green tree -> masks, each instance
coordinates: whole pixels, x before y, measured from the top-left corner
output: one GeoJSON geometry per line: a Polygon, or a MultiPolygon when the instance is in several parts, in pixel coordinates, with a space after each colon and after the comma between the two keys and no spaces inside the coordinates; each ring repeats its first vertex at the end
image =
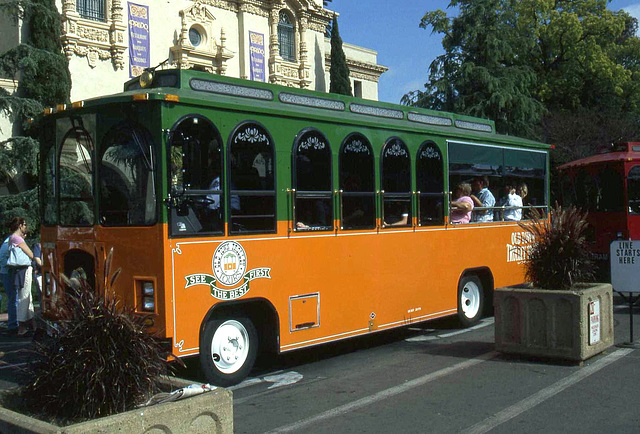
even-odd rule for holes
{"type": "Polygon", "coordinates": [[[460,8],[457,16],[449,17],[441,10],[426,12],[419,26],[443,34],[442,43],[445,53],[434,60],[429,69],[429,79],[424,89],[408,93],[403,99],[404,103],[474,115],[494,119],[500,132],[530,137],[557,144],[560,152],[555,154],[565,160],[592,152],[595,147],[614,140],[630,139],[639,135],[640,87],[638,81],[640,70],[640,40],[636,37],[637,21],[622,10],[618,12],[607,9],[608,0],[452,0],[449,6],[460,8]]]}
{"type": "Polygon", "coordinates": [[[39,213],[37,187],[39,142],[37,141],[38,127],[30,121],[41,113],[44,107],[69,102],[71,82],[67,59],[62,52],[62,47],[60,42],[61,18],[53,0],[6,0],[0,2],[0,11],[24,22],[24,27],[29,29],[29,34],[21,44],[0,55],[0,76],[16,80],[19,84],[16,93],[12,95],[0,88],[0,111],[7,115],[11,121],[17,124],[22,133],[0,143],[0,164],[2,175],[7,181],[20,178],[27,187],[21,191],[13,191],[12,195],[0,197],[0,224],[16,215],[25,216],[33,229],[39,227],[39,213]]]}
{"type": "Polygon", "coordinates": [[[331,32],[331,55],[330,78],[330,92],[351,96],[352,94],[349,76],[349,70],[344,52],[342,46],[342,41],[339,32],[337,16],[334,16],[331,32]]]}

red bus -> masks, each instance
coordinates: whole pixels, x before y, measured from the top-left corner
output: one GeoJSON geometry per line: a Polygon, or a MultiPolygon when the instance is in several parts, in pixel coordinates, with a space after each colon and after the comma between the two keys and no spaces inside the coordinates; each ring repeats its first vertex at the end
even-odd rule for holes
{"type": "Polygon", "coordinates": [[[588,211],[588,218],[591,228],[591,251],[599,266],[598,268],[608,276],[609,264],[609,247],[612,240],[619,239],[638,239],[640,235],[640,142],[627,142],[615,144],[603,150],[598,154],[559,166],[562,203],[566,205],[575,205],[588,211]]]}

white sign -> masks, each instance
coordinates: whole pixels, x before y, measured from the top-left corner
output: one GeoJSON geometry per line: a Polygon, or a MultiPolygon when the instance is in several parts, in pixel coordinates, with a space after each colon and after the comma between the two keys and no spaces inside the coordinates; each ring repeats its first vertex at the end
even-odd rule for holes
{"type": "Polygon", "coordinates": [[[600,301],[596,300],[589,303],[589,345],[593,345],[601,341],[600,324],[600,301]]]}
{"type": "Polygon", "coordinates": [[[615,291],[622,292],[640,292],[640,240],[616,240],[610,243],[610,257],[612,286],[615,291]]]}

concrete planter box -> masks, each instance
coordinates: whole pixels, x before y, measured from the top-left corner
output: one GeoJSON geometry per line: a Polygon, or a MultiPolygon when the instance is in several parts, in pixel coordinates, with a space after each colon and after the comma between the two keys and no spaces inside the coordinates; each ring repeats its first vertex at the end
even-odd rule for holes
{"type": "Polygon", "coordinates": [[[174,402],[159,404],[130,411],[111,416],[62,427],[52,424],[0,407],[0,433],[112,433],[116,432],[131,433],[215,433],[233,434],[233,410],[232,393],[224,388],[216,390],[174,402]]]}
{"type": "Polygon", "coordinates": [[[614,344],[612,286],[608,284],[577,284],[574,289],[565,291],[554,291],[531,288],[525,285],[495,289],[494,297],[495,317],[495,338],[496,348],[499,352],[545,358],[554,358],[580,362],[600,353],[614,344]],[[599,317],[600,337],[599,341],[590,344],[590,302],[599,302],[600,313],[599,317]]]}

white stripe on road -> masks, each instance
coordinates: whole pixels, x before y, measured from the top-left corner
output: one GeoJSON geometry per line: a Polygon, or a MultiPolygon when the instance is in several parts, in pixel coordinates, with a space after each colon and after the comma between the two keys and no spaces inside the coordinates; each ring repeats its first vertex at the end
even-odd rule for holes
{"type": "Polygon", "coordinates": [[[634,349],[620,349],[588,366],[582,368],[578,371],[569,376],[517,403],[505,409],[469,428],[463,431],[464,434],[480,434],[485,433],[506,422],[512,419],[552,397],[610,364],[629,354],[634,349]]]}
{"type": "Polygon", "coordinates": [[[279,427],[271,431],[271,433],[279,433],[296,431],[301,430],[325,420],[348,413],[355,410],[395,396],[443,377],[473,366],[482,363],[495,357],[499,354],[493,351],[483,354],[478,357],[426,375],[407,382],[401,385],[390,388],[341,406],[332,409],[319,414],[310,418],[304,419],[295,423],[279,427]]]}

